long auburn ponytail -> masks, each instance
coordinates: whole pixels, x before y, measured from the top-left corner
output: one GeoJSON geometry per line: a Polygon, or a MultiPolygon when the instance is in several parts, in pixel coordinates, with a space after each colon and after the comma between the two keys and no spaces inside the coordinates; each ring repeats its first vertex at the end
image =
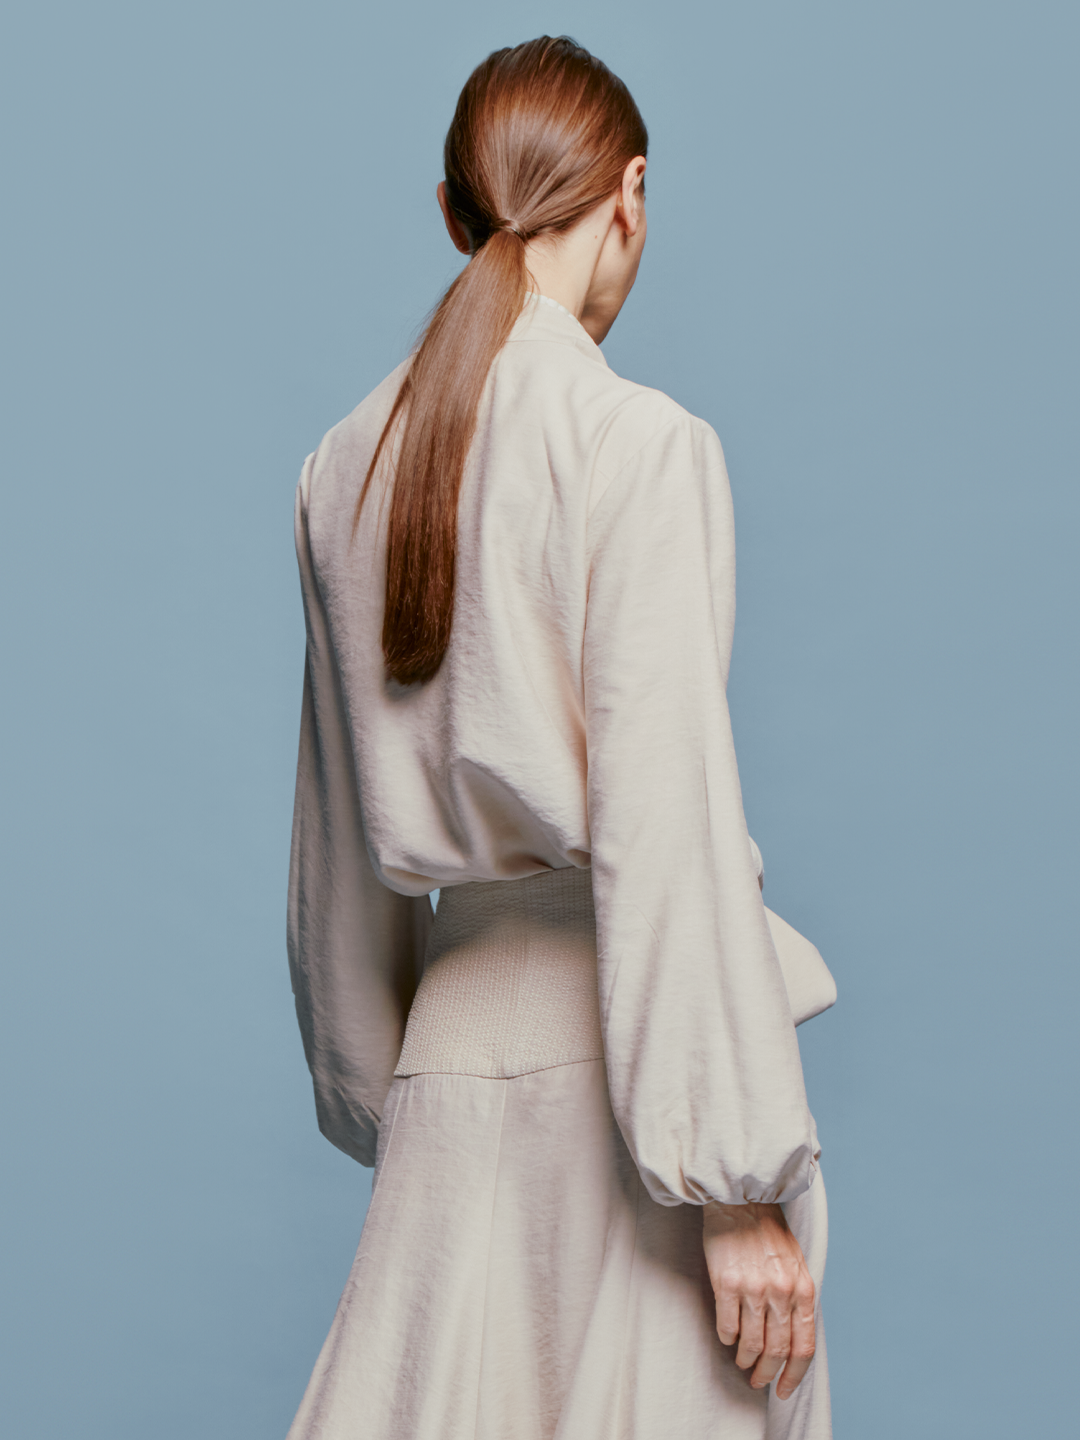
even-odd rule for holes
{"type": "Polygon", "coordinates": [[[627,87],[604,64],[567,37],[544,37],[491,54],[471,75],[460,96],[444,147],[447,200],[471,240],[471,258],[435,309],[400,390],[369,467],[356,510],[357,520],[383,453],[396,451],[387,531],[386,588],[382,646],[388,673],[401,684],[424,682],[436,675],[449,643],[454,603],[458,497],[481,397],[492,363],[521,313],[528,287],[525,245],[536,236],[563,233],[618,189],[626,164],[647,150],[647,131],[627,87]]]}

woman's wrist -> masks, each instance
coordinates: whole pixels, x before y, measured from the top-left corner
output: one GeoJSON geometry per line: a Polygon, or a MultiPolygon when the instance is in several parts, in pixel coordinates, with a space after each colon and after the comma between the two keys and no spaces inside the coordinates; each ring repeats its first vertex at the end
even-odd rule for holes
{"type": "Polygon", "coordinates": [[[704,1207],[705,1215],[718,1223],[728,1222],[735,1224],[757,1223],[763,1220],[771,1220],[787,1225],[782,1207],[775,1203],[749,1201],[738,1204],[731,1204],[715,1201],[708,1201],[704,1207]]]}

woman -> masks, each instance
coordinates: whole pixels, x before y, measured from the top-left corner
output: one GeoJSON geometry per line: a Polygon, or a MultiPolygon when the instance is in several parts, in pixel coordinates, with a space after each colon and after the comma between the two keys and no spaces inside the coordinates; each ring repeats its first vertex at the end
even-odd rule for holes
{"type": "Polygon", "coordinates": [[[721,448],[712,430],[663,395],[615,377],[598,349],[633,284],[645,239],[646,130],[625,85],[571,40],[543,38],[490,56],[467,81],[448,135],[439,201],[451,239],[471,260],[443,298],[416,353],[326,437],[300,477],[296,532],[309,634],[290,895],[290,951],[297,1005],[323,1134],[375,1172],[373,1196],[350,1281],[290,1436],[326,1440],[645,1440],[829,1435],[828,1391],[815,1295],[824,1261],[824,1201],[790,1005],[744,820],[725,696],[734,611],[732,508],[721,448]]]}

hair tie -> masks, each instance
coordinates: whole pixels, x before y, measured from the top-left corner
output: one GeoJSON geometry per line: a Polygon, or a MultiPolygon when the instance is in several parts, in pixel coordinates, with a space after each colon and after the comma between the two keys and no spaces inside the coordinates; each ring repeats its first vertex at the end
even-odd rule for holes
{"type": "Polygon", "coordinates": [[[506,221],[497,225],[496,229],[503,232],[511,233],[515,235],[524,242],[528,239],[523,231],[516,222],[506,221]]]}

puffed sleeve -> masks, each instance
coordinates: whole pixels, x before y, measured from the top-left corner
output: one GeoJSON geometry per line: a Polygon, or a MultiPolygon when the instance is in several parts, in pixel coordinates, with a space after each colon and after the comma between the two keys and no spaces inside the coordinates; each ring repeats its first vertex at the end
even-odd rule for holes
{"type": "Polygon", "coordinates": [[[377,879],[366,846],[352,747],[340,679],[313,564],[307,526],[307,503],[314,456],[305,464],[296,499],[296,541],[307,628],[307,646],[291,856],[287,933],[291,977],[306,1057],[313,1079],[319,1129],[333,1144],[363,1164],[374,1165],[379,1120],[401,1048],[405,1022],[418,978],[432,911],[427,896],[409,897],[392,892],[377,879]]]}
{"type": "Polygon", "coordinates": [[[762,902],[744,815],[726,697],[734,618],[734,535],[730,490],[720,442],[708,426],[681,412],[613,475],[591,516],[589,585],[584,658],[589,807],[602,1021],[613,1113],[651,1196],[661,1204],[790,1200],[810,1187],[819,1149],[807,1105],[794,1024],[762,902]]]}

